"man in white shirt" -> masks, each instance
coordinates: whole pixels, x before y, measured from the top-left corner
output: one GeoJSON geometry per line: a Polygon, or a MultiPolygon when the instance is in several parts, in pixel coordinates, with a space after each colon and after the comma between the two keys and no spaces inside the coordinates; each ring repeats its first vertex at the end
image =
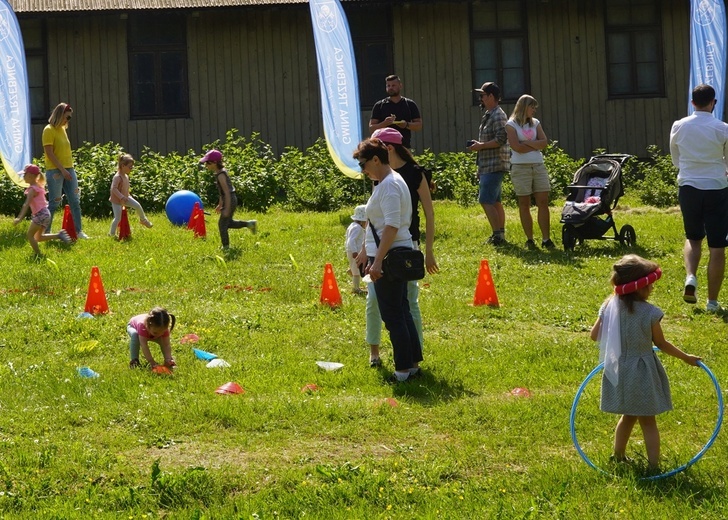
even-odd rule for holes
{"type": "Polygon", "coordinates": [[[673,164],[678,168],[679,199],[686,237],[684,252],[686,276],[683,298],[688,303],[696,303],[697,278],[696,273],[701,257],[702,240],[707,237],[709,251],[708,274],[708,298],[706,312],[721,312],[718,298],[725,270],[725,248],[728,244],[728,176],[728,124],[714,117],[712,113],[716,103],[715,90],[711,86],[703,84],[695,87],[692,93],[692,104],[695,110],[693,114],[675,122],[670,132],[670,150],[673,164]]]}

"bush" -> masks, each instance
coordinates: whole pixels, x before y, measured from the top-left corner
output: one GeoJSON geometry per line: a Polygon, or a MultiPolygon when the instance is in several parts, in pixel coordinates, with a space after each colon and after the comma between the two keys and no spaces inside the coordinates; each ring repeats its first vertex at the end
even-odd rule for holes
{"type": "Polygon", "coordinates": [[[284,208],[293,211],[334,211],[344,207],[352,207],[365,202],[371,191],[371,184],[368,179],[357,180],[345,176],[338,170],[329,154],[324,140],[320,139],[304,152],[289,146],[282,155],[276,166],[281,189],[280,202],[284,208]]]}
{"type": "Polygon", "coordinates": [[[584,159],[573,159],[564,151],[558,147],[558,142],[554,141],[548,145],[544,152],[544,162],[549,174],[551,185],[551,190],[549,198],[550,203],[558,199],[563,199],[568,193],[567,186],[573,183],[574,173],[585,163],[584,159]]]}
{"type": "MultiPolygon", "coordinates": [[[[146,147],[137,159],[131,177],[131,193],[149,211],[162,212],[169,196],[179,190],[188,190],[198,193],[206,206],[216,205],[218,197],[214,179],[198,162],[203,151],[216,147],[224,153],[226,167],[235,187],[241,209],[263,213],[276,204],[290,211],[336,211],[344,207],[351,208],[366,201],[371,191],[371,183],[367,180],[355,180],[340,173],[329,154],[324,140],[320,139],[305,151],[290,146],[277,158],[270,146],[262,141],[256,132],[248,138],[240,136],[235,128],[227,132],[224,141],[214,141],[200,151],[190,150],[184,154],[173,152],[164,156],[146,147]]],[[[98,144],[85,143],[73,152],[81,190],[82,213],[89,217],[110,218],[109,188],[122,148],[116,143],[98,144]]],[[[452,200],[464,206],[476,205],[478,193],[476,154],[468,152],[448,152],[437,154],[428,149],[416,158],[421,165],[430,170],[437,188],[433,195],[435,200],[452,200]]],[[[677,204],[676,171],[669,156],[662,155],[657,146],[649,146],[650,159],[644,162],[630,161],[624,165],[625,190],[635,191],[642,203],[663,207],[677,204]]],[[[568,194],[567,188],[584,159],[573,159],[553,142],[544,151],[544,161],[551,179],[550,203],[561,200],[568,194]]],[[[0,214],[17,215],[24,199],[23,192],[5,174],[0,179],[0,214]]],[[[516,198],[508,175],[503,184],[503,204],[516,205],[516,198]]]]}
{"type": "Polygon", "coordinates": [[[647,148],[651,160],[638,164],[635,185],[640,201],[644,204],[662,208],[678,205],[677,175],[679,170],[673,165],[670,155],[661,155],[661,151],[656,145],[652,145],[647,148]]]}
{"type": "Polygon", "coordinates": [[[433,195],[434,200],[453,200],[464,206],[477,204],[478,198],[478,190],[476,158],[477,154],[470,152],[447,152],[437,155],[428,149],[416,158],[419,164],[432,172],[432,179],[437,187],[433,195]]]}
{"type": "Polygon", "coordinates": [[[16,216],[20,211],[22,205],[25,199],[24,190],[12,182],[8,175],[2,170],[0,170],[0,198],[0,214],[16,216]]]}

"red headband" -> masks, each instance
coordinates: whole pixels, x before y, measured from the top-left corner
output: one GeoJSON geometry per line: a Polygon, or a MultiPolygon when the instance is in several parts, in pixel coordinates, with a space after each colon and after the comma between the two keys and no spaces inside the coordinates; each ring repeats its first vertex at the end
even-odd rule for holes
{"type": "Polygon", "coordinates": [[[70,104],[66,103],[65,106],[63,113],[70,111],[72,111],[70,104]]]}
{"type": "Polygon", "coordinates": [[[656,270],[641,278],[631,282],[615,286],[614,291],[617,295],[626,295],[637,291],[651,284],[660,279],[662,272],[660,268],[657,268],[656,270]]]}

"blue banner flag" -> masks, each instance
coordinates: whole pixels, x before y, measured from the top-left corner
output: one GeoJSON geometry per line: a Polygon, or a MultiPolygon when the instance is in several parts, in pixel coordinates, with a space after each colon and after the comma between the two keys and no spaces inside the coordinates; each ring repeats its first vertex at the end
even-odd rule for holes
{"type": "Polygon", "coordinates": [[[361,121],[358,86],[353,48],[348,23],[339,0],[309,0],[317,58],[324,132],[329,152],[336,166],[348,177],[359,179],[363,177],[357,162],[352,156],[361,139],[361,121]]]}
{"type": "MultiPolygon", "coordinates": [[[[693,90],[697,85],[708,84],[716,90],[717,103],[713,113],[718,119],[723,119],[724,101],[727,93],[725,89],[726,71],[726,14],[723,0],[691,0],[691,44],[690,77],[689,100],[693,90]]],[[[688,115],[694,111],[692,104],[688,102],[688,115]]]]}

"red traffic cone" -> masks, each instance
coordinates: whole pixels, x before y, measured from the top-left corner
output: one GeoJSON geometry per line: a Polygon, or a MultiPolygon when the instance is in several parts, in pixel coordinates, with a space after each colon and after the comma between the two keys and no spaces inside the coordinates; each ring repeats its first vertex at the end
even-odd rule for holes
{"type": "Polygon", "coordinates": [[[128,219],[128,215],[126,207],[122,207],[122,211],[121,220],[118,227],[119,239],[120,241],[126,239],[131,238],[131,232],[128,219]]]}
{"type": "Polygon", "coordinates": [[[241,394],[246,392],[238,383],[234,382],[229,382],[222,385],[215,390],[216,393],[221,394],[241,394]]]}
{"type": "Polygon", "coordinates": [[[204,212],[200,206],[199,202],[195,202],[190,218],[188,222],[188,229],[193,230],[195,238],[202,237],[206,237],[206,230],[204,218],[204,212]]]}
{"type": "Polygon", "coordinates": [[[62,224],[62,229],[66,231],[71,240],[75,241],[77,240],[77,236],[73,219],[71,214],[69,205],[65,205],[62,224]]]}
{"type": "Polygon", "coordinates": [[[328,263],[325,266],[322,289],[320,299],[320,303],[325,303],[332,307],[334,307],[342,304],[342,300],[334,273],[332,264],[328,263]]]}
{"type": "Polygon", "coordinates": [[[485,305],[499,307],[499,303],[488,262],[487,260],[482,260],[480,267],[473,304],[474,306],[485,305]]]}
{"type": "Polygon", "coordinates": [[[94,266],[92,269],[85,307],[85,311],[94,315],[108,313],[109,309],[98,267],[94,266]]]}

